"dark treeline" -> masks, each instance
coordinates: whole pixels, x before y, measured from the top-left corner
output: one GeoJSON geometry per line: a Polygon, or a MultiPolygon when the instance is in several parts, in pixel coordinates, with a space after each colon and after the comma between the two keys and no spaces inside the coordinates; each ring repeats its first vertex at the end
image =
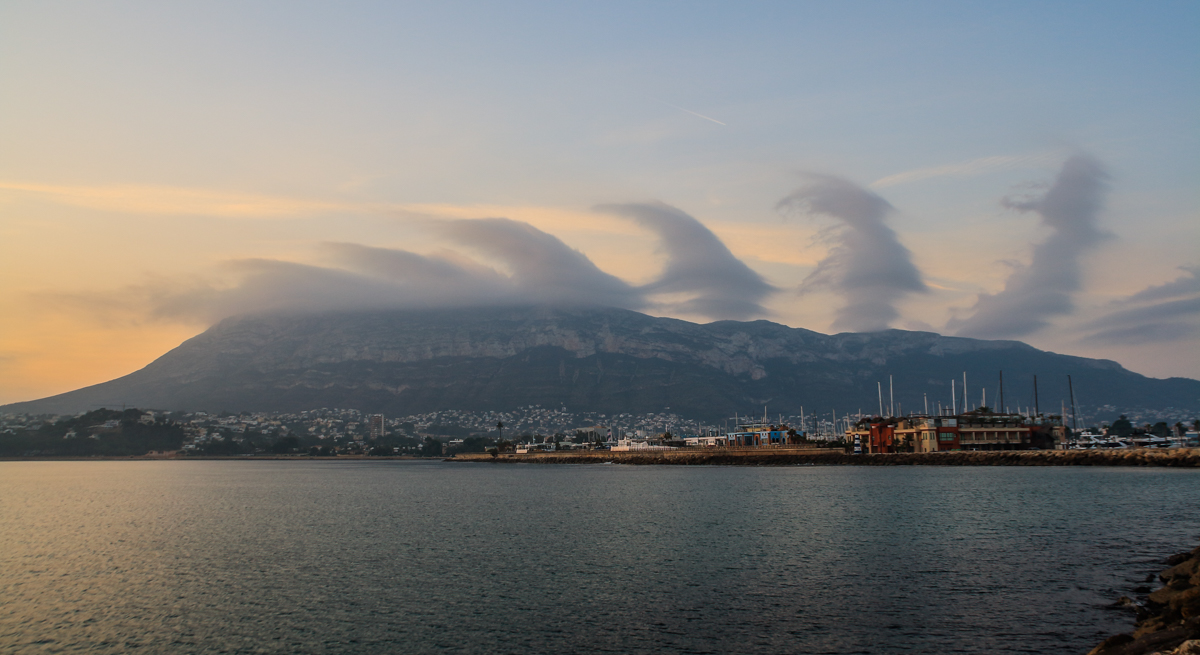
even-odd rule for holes
{"type": "Polygon", "coordinates": [[[10,457],[31,456],[62,456],[71,457],[143,455],[151,451],[179,450],[185,437],[183,426],[170,419],[158,418],[152,421],[142,421],[143,411],[135,409],[118,410],[100,409],[77,416],[43,424],[37,430],[17,432],[0,438],[0,456],[10,457]]]}

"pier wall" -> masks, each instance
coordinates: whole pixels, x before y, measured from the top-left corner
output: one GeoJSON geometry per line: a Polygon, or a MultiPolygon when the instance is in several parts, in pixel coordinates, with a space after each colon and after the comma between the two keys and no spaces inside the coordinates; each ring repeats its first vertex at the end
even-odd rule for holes
{"type": "Polygon", "coordinates": [[[474,462],[561,464],[611,463],[653,465],[732,465],[755,466],[828,465],[900,466],[907,465],[938,466],[1146,466],[1200,468],[1200,449],[1181,449],[1143,449],[1052,451],[972,451],[876,454],[855,455],[826,449],[685,449],[673,451],[628,452],[586,451],[491,455],[485,454],[460,454],[447,461],[474,462]]]}

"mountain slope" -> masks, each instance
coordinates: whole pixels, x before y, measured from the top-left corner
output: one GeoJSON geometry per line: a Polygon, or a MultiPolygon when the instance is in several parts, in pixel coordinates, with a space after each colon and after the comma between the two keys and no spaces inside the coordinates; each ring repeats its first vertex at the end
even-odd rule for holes
{"type": "Polygon", "coordinates": [[[1038,375],[1041,410],[1057,413],[1061,402],[1069,403],[1066,375],[1072,375],[1077,401],[1090,410],[1107,405],[1105,415],[1127,408],[1200,408],[1200,381],[1178,378],[1157,381],[1126,370],[1114,362],[1058,355],[1012,341],[985,341],[895,330],[874,333],[826,335],[764,321],[697,324],[614,309],[561,309],[529,308],[342,313],[304,316],[241,317],[229,319],[180,345],[139,371],[111,381],[48,398],[5,406],[8,412],[73,413],[106,405],[213,411],[296,411],[318,407],[341,407],[400,415],[443,409],[488,410],[536,404],[610,413],[672,412],[707,419],[762,411],[765,403],[772,414],[837,410],[841,412],[878,409],[878,382],[888,403],[888,375],[893,375],[896,402],[908,410],[923,411],[926,394],[931,405],[951,403],[949,382],[967,372],[970,403],[977,405],[986,386],[990,405],[997,406],[998,371],[1004,370],[1006,405],[1013,409],[1033,405],[1032,375],[1038,375]]]}

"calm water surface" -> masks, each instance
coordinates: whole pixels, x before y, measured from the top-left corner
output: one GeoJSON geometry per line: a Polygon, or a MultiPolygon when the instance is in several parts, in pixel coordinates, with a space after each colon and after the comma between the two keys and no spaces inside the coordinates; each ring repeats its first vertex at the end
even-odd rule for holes
{"type": "Polygon", "coordinates": [[[1192,546],[1200,529],[1200,471],[1100,468],[791,467],[765,468],[499,465],[399,461],[203,461],[195,462],[0,462],[0,650],[8,652],[386,653],[390,652],[517,653],[597,652],[626,653],[1083,653],[1104,636],[1131,628],[1131,616],[1102,607],[1139,584],[1166,554],[1192,546]]]}

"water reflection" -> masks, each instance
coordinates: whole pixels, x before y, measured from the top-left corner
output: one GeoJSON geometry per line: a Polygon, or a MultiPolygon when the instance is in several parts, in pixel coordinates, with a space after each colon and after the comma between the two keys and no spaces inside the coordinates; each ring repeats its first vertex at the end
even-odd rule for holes
{"type": "Polygon", "coordinates": [[[1200,485],[1195,471],[1073,468],[766,468],[454,465],[437,462],[14,462],[0,466],[0,647],[27,652],[162,650],[193,652],[376,652],[444,650],[455,652],[1082,652],[1105,635],[1128,628],[1129,617],[1098,609],[1134,584],[1162,555],[1192,543],[1199,527],[1200,485]]]}

